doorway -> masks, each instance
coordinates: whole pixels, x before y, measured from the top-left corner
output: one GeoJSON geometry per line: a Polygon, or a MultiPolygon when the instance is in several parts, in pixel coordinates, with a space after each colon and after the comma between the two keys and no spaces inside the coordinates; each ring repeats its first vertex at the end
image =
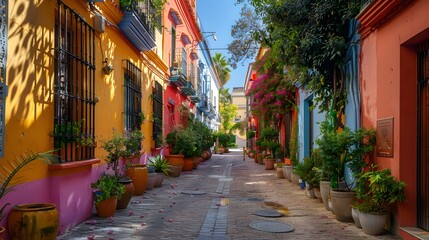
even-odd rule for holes
{"type": "Polygon", "coordinates": [[[419,45],[417,57],[418,56],[418,101],[418,138],[417,145],[418,147],[417,172],[417,226],[428,231],[429,231],[429,163],[429,40],[419,45]]]}

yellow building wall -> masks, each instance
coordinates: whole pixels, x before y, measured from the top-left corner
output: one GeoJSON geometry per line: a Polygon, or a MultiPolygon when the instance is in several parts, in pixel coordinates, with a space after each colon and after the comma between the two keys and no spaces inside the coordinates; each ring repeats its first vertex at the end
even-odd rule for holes
{"type": "MultiPolygon", "coordinates": [[[[53,138],[51,134],[53,130],[54,104],[54,61],[55,34],[54,30],[57,4],[56,0],[15,0],[9,2],[9,30],[6,83],[9,87],[9,94],[6,99],[5,128],[5,158],[0,160],[0,164],[11,159],[20,154],[29,151],[40,152],[53,149],[53,138]]],[[[96,95],[100,99],[95,108],[95,131],[98,144],[95,152],[95,156],[102,159],[106,154],[102,148],[100,140],[110,138],[113,129],[123,133],[124,125],[123,113],[124,107],[124,60],[129,60],[142,70],[143,79],[142,84],[142,110],[148,118],[141,127],[145,137],[142,148],[149,153],[152,142],[152,124],[150,120],[152,115],[152,104],[149,97],[152,93],[153,81],[158,81],[162,83],[167,68],[156,53],[146,54],[140,53],[125,37],[117,27],[106,24],[106,32],[96,35],[95,42],[95,54],[96,62],[95,81],[96,95]],[[102,72],[103,62],[106,57],[114,69],[110,75],[106,75],[102,72]]],[[[122,17],[121,13],[110,0],[96,5],[98,9],[113,25],[117,25],[122,17]]],[[[64,0],[65,4],[78,12],[89,24],[93,26],[93,13],[89,10],[88,3],[84,0],[64,0]]],[[[47,177],[50,173],[45,165],[41,163],[34,163],[31,173],[24,170],[21,174],[27,181],[47,177]]],[[[119,0],[115,2],[119,7],[119,0]]]]}

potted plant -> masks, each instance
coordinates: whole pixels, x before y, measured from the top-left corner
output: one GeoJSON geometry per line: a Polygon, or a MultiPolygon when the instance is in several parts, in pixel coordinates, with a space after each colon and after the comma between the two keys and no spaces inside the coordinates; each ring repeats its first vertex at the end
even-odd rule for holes
{"type": "Polygon", "coordinates": [[[287,179],[291,182],[291,175],[293,171],[293,165],[296,165],[298,161],[298,157],[297,156],[299,151],[298,134],[298,124],[294,124],[294,126],[289,144],[286,146],[285,151],[285,160],[284,158],[285,166],[282,168],[284,169],[284,173],[287,179]]]}
{"type": "Polygon", "coordinates": [[[128,205],[136,191],[141,192],[144,183],[140,184],[141,181],[131,178],[125,175],[123,171],[128,172],[128,168],[129,168],[133,165],[126,163],[124,171],[120,166],[120,160],[126,160],[133,159],[135,155],[139,155],[141,143],[144,137],[140,130],[136,130],[123,134],[114,132],[112,137],[108,140],[102,140],[101,143],[102,143],[101,147],[107,152],[106,161],[108,165],[112,170],[119,183],[123,184],[125,188],[125,192],[119,200],[117,205],[118,209],[122,209],[127,208],[128,205]]]}
{"type": "MultiPolygon", "coordinates": [[[[58,212],[54,204],[41,204],[37,203],[33,204],[15,205],[8,214],[8,227],[9,237],[16,239],[23,239],[26,235],[28,238],[28,232],[40,234],[53,239],[57,236],[59,227],[59,221],[58,212]],[[45,227],[49,227],[53,230],[49,233],[43,233],[40,227],[42,225],[45,227]],[[31,214],[31,220],[27,217],[31,214]],[[43,218],[44,224],[40,224],[43,218]]],[[[22,154],[14,160],[2,164],[3,171],[0,172],[0,200],[6,196],[12,189],[9,185],[19,171],[32,162],[37,160],[41,160],[47,164],[59,163],[59,159],[55,156],[51,154],[52,150],[47,152],[39,153],[33,153],[33,152],[22,154]]],[[[2,221],[6,215],[6,210],[10,203],[4,203],[0,208],[0,221],[2,221]]],[[[5,232],[5,228],[0,226],[0,232],[5,232]]],[[[40,236],[31,236],[35,238],[40,236]]]]}
{"type": "Polygon", "coordinates": [[[274,169],[274,163],[277,149],[280,147],[279,141],[278,139],[279,135],[278,130],[275,129],[271,127],[265,127],[261,132],[261,138],[262,140],[260,144],[262,148],[266,151],[267,155],[264,160],[265,160],[265,168],[266,170],[270,170],[274,169]]]}
{"type": "Polygon", "coordinates": [[[281,179],[285,178],[283,171],[283,167],[284,163],[280,162],[279,162],[275,164],[276,174],[277,178],[281,179]]]}
{"type": "Polygon", "coordinates": [[[305,187],[307,191],[307,195],[311,198],[315,198],[316,197],[314,191],[314,190],[319,183],[316,177],[316,171],[314,168],[314,158],[312,157],[306,157],[303,162],[300,168],[297,169],[301,179],[305,183],[305,187]]]}
{"type": "Polygon", "coordinates": [[[103,174],[96,182],[91,184],[91,188],[95,189],[94,195],[94,199],[98,216],[106,218],[113,216],[116,208],[118,199],[120,199],[125,191],[125,187],[122,184],[118,183],[118,178],[114,175],[107,174],[103,174]]]}
{"type": "Polygon", "coordinates": [[[175,147],[177,140],[177,133],[183,129],[181,125],[176,125],[175,128],[166,135],[166,142],[168,145],[170,149],[170,154],[165,156],[167,160],[170,165],[170,172],[171,170],[170,176],[173,177],[179,177],[182,171],[184,162],[184,158],[183,154],[180,153],[180,149],[176,147],[175,147]]]}
{"type": "Polygon", "coordinates": [[[352,131],[346,127],[341,131],[332,130],[329,126],[329,124],[326,120],[321,126],[322,136],[316,140],[320,150],[320,156],[322,160],[322,171],[325,177],[331,181],[331,189],[330,193],[333,211],[338,221],[347,222],[352,222],[351,203],[354,197],[355,193],[351,188],[354,183],[348,183],[344,181],[344,172],[347,167],[352,173],[356,174],[360,173],[366,164],[365,160],[366,156],[369,152],[373,151],[375,142],[375,132],[373,129],[367,130],[364,128],[352,131]],[[340,182],[344,183],[343,187],[340,186],[340,182]]]}
{"type": "Polygon", "coordinates": [[[226,133],[219,133],[217,137],[219,143],[218,150],[220,154],[227,153],[228,142],[230,138],[228,134],[226,133]]]}
{"type": "Polygon", "coordinates": [[[193,168],[193,156],[194,156],[197,149],[197,139],[193,130],[189,128],[179,130],[176,135],[176,142],[174,146],[173,147],[173,154],[183,154],[184,156],[183,171],[191,171],[193,168]]]}
{"type": "Polygon", "coordinates": [[[371,166],[370,170],[360,175],[356,189],[356,198],[354,205],[359,211],[359,220],[363,230],[366,234],[373,235],[379,235],[383,230],[388,220],[388,216],[392,205],[396,203],[404,201],[406,198],[404,189],[406,185],[403,181],[396,180],[391,174],[390,169],[380,169],[376,170],[377,166],[371,166]]]}
{"type": "Polygon", "coordinates": [[[252,149],[250,150],[249,151],[249,156],[250,158],[254,158],[255,156],[256,150],[252,149]]]}
{"type": "Polygon", "coordinates": [[[156,179],[155,187],[157,187],[161,186],[165,176],[169,176],[170,172],[170,166],[167,161],[161,156],[163,155],[156,155],[158,156],[149,157],[149,165],[152,166],[153,166],[154,170],[155,171],[157,180],[156,179]]]}

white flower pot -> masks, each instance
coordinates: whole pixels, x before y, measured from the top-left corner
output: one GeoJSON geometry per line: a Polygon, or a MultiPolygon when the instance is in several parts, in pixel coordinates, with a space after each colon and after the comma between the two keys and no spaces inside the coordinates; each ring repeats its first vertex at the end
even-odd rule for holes
{"type": "Polygon", "coordinates": [[[386,225],[388,218],[388,214],[382,215],[377,215],[368,213],[360,212],[359,215],[359,219],[364,233],[370,235],[378,235],[382,233],[386,225]]]}
{"type": "Polygon", "coordinates": [[[356,227],[361,228],[362,228],[359,218],[360,211],[356,208],[352,208],[352,217],[355,223],[356,227]]]}

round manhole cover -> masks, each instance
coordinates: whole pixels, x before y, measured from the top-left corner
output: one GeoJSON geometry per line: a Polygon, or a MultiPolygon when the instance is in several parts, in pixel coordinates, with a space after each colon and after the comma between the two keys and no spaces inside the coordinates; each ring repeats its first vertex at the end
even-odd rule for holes
{"type": "Polygon", "coordinates": [[[206,192],[200,191],[183,191],[180,193],[188,195],[202,195],[206,194],[206,192]]]}
{"type": "Polygon", "coordinates": [[[259,211],[255,211],[254,214],[258,216],[274,218],[278,217],[282,217],[283,215],[283,214],[275,210],[257,210],[259,211]]]}
{"type": "Polygon", "coordinates": [[[279,233],[285,233],[294,231],[294,228],[291,226],[287,224],[281,222],[275,221],[254,221],[249,224],[249,227],[253,228],[253,229],[262,231],[266,232],[279,233]]]}

